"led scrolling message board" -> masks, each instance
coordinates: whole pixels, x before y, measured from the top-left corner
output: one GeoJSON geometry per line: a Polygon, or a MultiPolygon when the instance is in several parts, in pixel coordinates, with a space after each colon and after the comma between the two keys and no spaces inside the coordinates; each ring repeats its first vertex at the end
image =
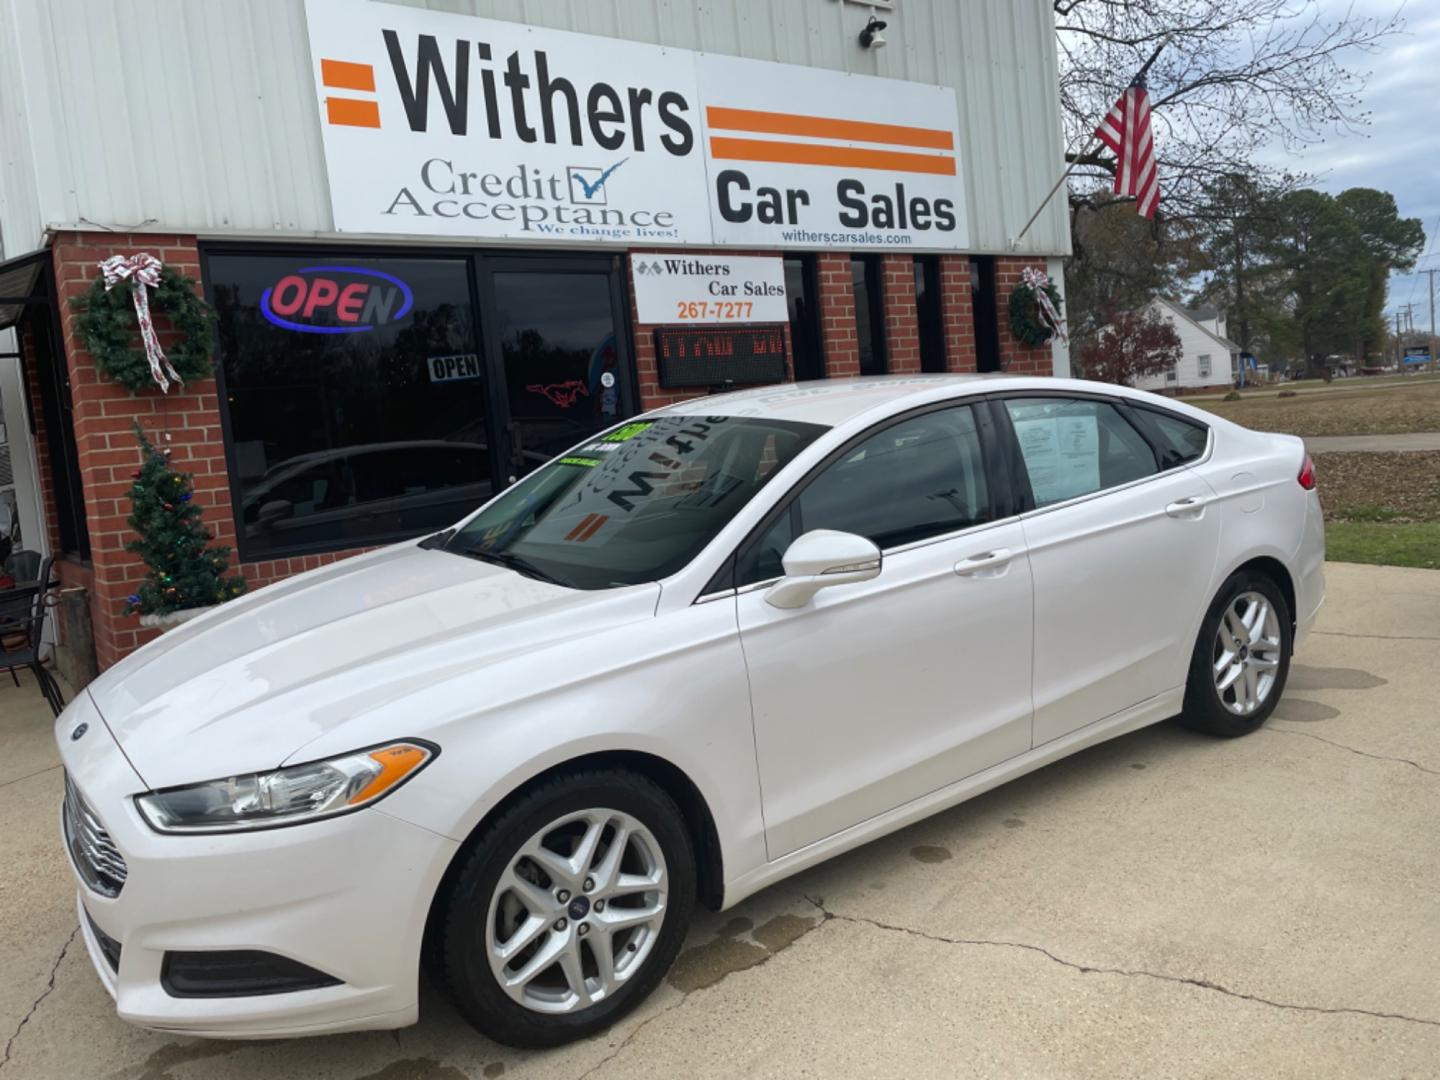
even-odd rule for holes
{"type": "Polygon", "coordinates": [[[661,328],[654,331],[660,384],[667,388],[782,382],[786,376],[786,355],[783,325],[763,327],[683,327],[661,328]]]}

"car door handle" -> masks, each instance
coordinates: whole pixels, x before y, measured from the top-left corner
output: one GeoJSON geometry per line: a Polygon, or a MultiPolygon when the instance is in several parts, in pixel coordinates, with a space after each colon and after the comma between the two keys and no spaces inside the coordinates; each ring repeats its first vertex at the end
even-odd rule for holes
{"type": "Polygon", "coordinates": [[[954,571],[957,575],[964,576],[975,575],[983,571],[999,569],[1007,565],[1017,553],[1009,549],[1000,548],[974,555],[961,560],[955,564],[954,571]]]}
{"type": "Polygon", "coordinates": [[[1190,496],[1170,503],[1164,508],[1167,515],[1176,518],[1198,516],[1210,500],[1202,496],[1190,496]]]}

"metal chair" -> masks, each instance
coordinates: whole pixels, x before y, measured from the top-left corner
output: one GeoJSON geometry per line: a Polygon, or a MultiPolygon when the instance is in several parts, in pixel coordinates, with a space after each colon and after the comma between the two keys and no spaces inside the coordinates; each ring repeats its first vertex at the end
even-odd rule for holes
{"type": "Polygon", "coordinates": [[[48,613],[49,577],[52,561],[48,556],[39,560],[36,573],[29,583],[7,591],[0,603],[0,668],[8,669],[18,687],[19,683],[16,669],[27,666],[34,675],[44,697],[57,717],[63,709],[65,703],[57,682],[41,662],[41,646],[45,621],[48,613]]]}
{"type": "Polygon", "coordinates": [[[51,561],[43,558],[39,552],[22,549],[12,552],[3,562],[4,569],[19,585],[40,580],[40,570],[43,564],[48,567],[51,561]]]}

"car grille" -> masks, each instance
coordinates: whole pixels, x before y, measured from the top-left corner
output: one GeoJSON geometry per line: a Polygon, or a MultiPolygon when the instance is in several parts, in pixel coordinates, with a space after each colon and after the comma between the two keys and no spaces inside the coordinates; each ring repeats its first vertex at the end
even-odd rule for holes
{"type": "Polygon", "coordinates": [[[65,793],[63,815],[65,840],[77,871],[87,886],[101,895],[112,898],[118,896],[127,878],[127,865],[108,833],[80,794],[67,772],[65,779],[65,793]]]}

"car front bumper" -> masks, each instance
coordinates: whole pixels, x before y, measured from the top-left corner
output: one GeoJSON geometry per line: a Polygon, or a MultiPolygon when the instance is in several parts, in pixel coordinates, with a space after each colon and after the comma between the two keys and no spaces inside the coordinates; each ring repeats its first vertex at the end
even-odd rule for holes
{"type": "Polygon", "coordinates": [[[256,832],[201,836],[157,834],[141,818],[133,797],[146,790],[85,692],[57,720],[56,737],[69,778],[124,861],[124,883],[112,898],[87,883],[66,843],[77,881],[80,926],[91,960],[122,1018],[147,1028],[215,1037],[257,1038],[404,1026],[417,1020],[420,946],[430,902],[458,843],[393,817],[377,806],[331,819],[256,832]],[[339,982],[318,988],[237,996],[175,996],[161,977],[167,953],[240,951],[253,950],[299,962],[339,982]],[[82,722],[88,728],[78,740],[71,735],[82,722]]]}

